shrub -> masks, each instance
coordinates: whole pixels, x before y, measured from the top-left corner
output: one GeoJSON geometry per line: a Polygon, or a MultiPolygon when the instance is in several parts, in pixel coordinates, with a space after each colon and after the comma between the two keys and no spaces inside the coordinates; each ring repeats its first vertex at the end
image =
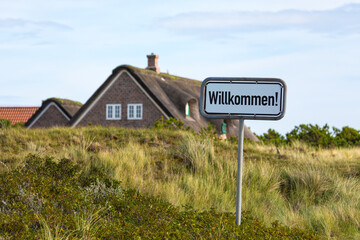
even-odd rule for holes
{"type": "Polygon", "coordinates": [[[329,126],[326,124],[322,127],[321,127],[316,124],[314,125],[310,124],[304,125],[306,124],[302,124],[300,125],[295,127],[290,133],[286,134],[287,141],[290,142],[297,140],[304,142],[312,146],[319,147],[328,147],[332,144],[333,144],[331,133],[329,130],[329,126]]]}
{"type": "Polygon", "coordinates": [[[23,122],[20,122],[16,123],[12,126],[15,128],[20,128],[24,127],[25,123],[23,122]]]}
{"type": "Polygon", "coordinates": [[[263,134],[264,135],[257,136],[259,139],[260,140],[265,143],[275,144],[277,146],[281,145],[286,143],[286,140],[284,136],[283,136],[279,133],[272,129],[269,129],[268,132],[263,134]]]}
{"type": "Polygon", "coordinates": [[[360,131],[356,130],[356,129],[346,126],[344,127],[343,127],[341,131],[338,129],[334,127],[333,129],[335,134],[335,136],[334,140],[337,146],[349,146],[360,145],[360,131]]]}
{"type": "Polygon", "coordinates": [[[316,124],[315,125],[309,124],[300,124],[299,126],[295,126],[293,130],[286,134],[286,138],[279,133],[272,129],[269,129],[268,132],[263,134],[264,135],[257,136],[262,142],[267,143],[274,144],[277,146],[287,144],[291,144],[295,141],[303,142],[309,145],[317,148],[322,147],[328,148],[331,147],[347,147],[356,146],[360,145],[360,131],[353,128],[347,126],[342,128],[341,130],[333,127],[333,132],[330,131],[330,127],[326,124],[322,127],[316,124]]]}
{"type": "Polygon", "coordinates": [[[206,138],[215,139],[217,138],[217,131],[215,126],[209,123],[208,122],[208,126],[206,128],[202,127],[199,132],[199,133],[202,138],[206,138]]]}
{"type": "Polygon", "coordinates": [[[25,122],[24,124],[24,122],[20,122],[16,123],[13,125],[12,125],[10,120],[8,119],[0,119],[0,128],[5,129],[12,128],[12,127],[16,128],[20,128],[24,127],[25,122]]]}
{"type": "Polygon", "coordinates": [[[165,120],[163,116],[161,116],[161,118],[156,121],[153,127],[153,128],[158,129],[178,129],[176,130],[184,129],[184,123],[180,120],[174,119],[176,118],[170,117],[170,118],[165,120]]]}
{"type": "Polygon", "coordinates": [[[11,123],[11,121],[7,119],[0,119],[0,128],[4,129],[9,128],[12,126],[11,123]]]}
{"type": "Polygon", "coordinates": [[[95,211],[108,206],[121,199],[121,190],[119,190],[119,183],[105,177],[103,172],[92,171],[92,177],[81,171],[81,166],[72,162],[68,159],[61,159],[58,163],[51,158],[41,158],[35,155],[29,155],[24,165],[10,172],[6,172],[0,175],[0,231],[1,235],[16,239],[38,239],[42,229],[42,236],[54,233],[58,234],[59,229],[65,232],[71,232],[76,231],[73,224],[78,213],[91,210],[95,211]]]}
{"type": "Polygon", "coordinates": [[[0,229],[1,239],[318,239],[313,233],[293,228],[291,229],[276,222],[271,226],[267,226],[253,218],[247,212],[242,213],[242,226],[235,225],[235,217],[233,213],[224,213],[213,210],[203,212],[199,212],[187,207],[185,211],[181,211],[176,207],[155,197],[145,196],[135,190],[122,190],[119,185],[120,183],[107,177],[102,167],[93,167],[87,172],[83,171],[82,163],[74,163],[68,159],[62,159],[58,161],[48,157],[44,158],[34,155],[29,155],[23,166],[0,174],[0,229]]]}

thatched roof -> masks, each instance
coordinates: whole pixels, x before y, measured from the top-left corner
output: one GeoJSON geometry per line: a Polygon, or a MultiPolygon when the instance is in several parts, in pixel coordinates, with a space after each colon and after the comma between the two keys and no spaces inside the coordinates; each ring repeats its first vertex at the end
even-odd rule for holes
{"type": "Polygon", "coordinates": [[[64,108],[71,117],[70,118],[75,115],[76,112],[82,107],[82,103],[80,103],[80,102],[67,99],[58,98],[52,97],[54,98],[50,98],[42,102],[44,102],[50,100],[52,100],[64,108]]]}
{"type": "Polygon", "coordinates": [[[62,112],[66,115],[68,119],[71,119],[80,108],[81,108],[82,104],[79,102],[67,99],[58,98],[52,97],[54,98],[50,98],[43,101],[41,106],[32,116],[25,124],[25,126],[31,126],[31,125],[38,117],[48,106],[49,104],[53,103],[57,105],[62,112]]]}
{"type": "MultiPolygon", "coordinates": [[[[184,125],[190,127],[196,131],[198,131],[203,127],[207,127],[209,122],[217,127],[218,132],[220,132],[223,121],[222,119],[207,119],[200,115],[199,108],[200,91],[201,83],[200,81],[190,79],[176,76],[164,73],[159,74],[154,71],[134,67],[127,65],[121,65],[113,70],[112,74],[108,78],[73,117],[69,123],[70,126],[75,126],[77,121],[87,109],[103,91],[115,78],[121,71],[125,70],[132,75],[147,93],[161,108],[167,115],[167,117],[173,117],[184,122],[184,125]],[[185,105],[188,103],[192,103],[192,117],[187,117],[185,114],[185,105]]],[[[238,136],[238,120],[225,120],[229,126],[229,133],[234,136],[238,136]]],[[[258,140],[254,134],[245,126],[245,137],[249,138],[256,141],[258,140]]]]}
{"type": "MultiPolygon", "coordinates": [[[[192,100],[196,101],[197,110],[199,106],[200,96],[201,81],[180,77],[163,73],[158,74],[154,71],[146,70],[130,66],[121,66],[117,68],[128,67],[142,80],[149,90],[153,92],[158,97],[160,101],[168,103],[165,105],[172,115],[174,117],[183,121],[185,126],[189,126],[198,132],[202,127],[206,127],[209,122],[217,127],[218,132],[220,132],[223,119],[211,119],[205,118],[198,113],[197,119],[187,118],[184,113],[185,104],[192,100]]],[[[239,121],[227,119],[226,122],[229,126],[229,135],[238,136],[238,131],[239,121]]],[[[244,133],[245,137],[255,141],[258,141],[257,137],[245,126],[244,133]]]]}

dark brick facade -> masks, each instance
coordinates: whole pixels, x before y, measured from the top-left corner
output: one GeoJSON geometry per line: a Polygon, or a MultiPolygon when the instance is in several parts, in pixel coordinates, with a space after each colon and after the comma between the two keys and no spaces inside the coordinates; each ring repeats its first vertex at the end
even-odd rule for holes
{"type": "Polygon", "coordinates": [[[32,126],[32,128],[46,128],[58,126],[65,126],[68,122],[68,121],[61,111],[53,104],[52,104],[37,120],[32,126]]]}
{"type": "Polygon", "coordinates": [[[140,128],[153,126],[156,120],[160,118],[162,115],[158,108],[153,103],[136,84],[131,78],[128,73],[123,72],[113,83],[108,89],[85,115],[76,126],[88,126],[90,122],[93,126],[99,124],[103,126],[117,126],[129,128],[140,128]],[[142,104],[143,112],[142,120],[128,120],[127,111],[127,104],[142,104]],[[121,104],[121,120],[106,120],[106,104],[121,104]]]}

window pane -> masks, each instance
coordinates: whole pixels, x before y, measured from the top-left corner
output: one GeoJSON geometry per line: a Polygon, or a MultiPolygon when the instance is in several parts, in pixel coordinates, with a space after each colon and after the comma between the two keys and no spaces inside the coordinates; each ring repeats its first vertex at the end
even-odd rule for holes
{"type": "Polygon", "coordinates": [[[116,119],[120,119],[120,108],[121,110],[120,105],[115,105],[115,117],[116,119]]]}
{"type": "Polygon", "coordinates": [[[129,114],[128,118],[134,118],[134,106],[133,105],[129,105],[129,114]]]}
{"type": "Polygon", "coordinates": [[[108,119],[112,119],[113,117],[113,109],[111,105],[108,105],[107,108],[107,117],[108,119]]]}
{"type": "Polygon", "coordinates": [[[142,117],[142,106],[141,105],[137,105],[136,108],[136,117],[137,119],[141,119],[142,117]]]}

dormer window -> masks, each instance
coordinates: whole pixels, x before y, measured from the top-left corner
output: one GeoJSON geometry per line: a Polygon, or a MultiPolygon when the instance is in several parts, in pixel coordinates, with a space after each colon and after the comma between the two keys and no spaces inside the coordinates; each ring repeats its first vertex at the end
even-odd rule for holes
{"type": "Polygon", "coordinates": [[[190,120],[199,120],[199,114],[198,101],[197,103],[196,99],[190,99],[185,105],[185,117],[190,120]]]}
{"type": "Polygon", "coordinates": [[[189,103],[186,103],[185,110],[185,116],[190,117],[191,116],[190,111],[189,103]]]}

